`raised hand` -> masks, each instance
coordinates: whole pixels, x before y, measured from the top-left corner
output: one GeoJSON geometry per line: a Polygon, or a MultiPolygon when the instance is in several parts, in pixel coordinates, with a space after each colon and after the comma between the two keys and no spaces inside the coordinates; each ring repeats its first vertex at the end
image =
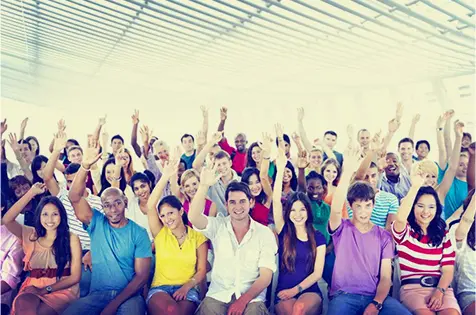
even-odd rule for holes
{"type": "Polygon", "coordinates": [[[386,157],[384,156],[382,157],[380,157],[377,161],[377,166],[379,170],[384,170],[388,165],[386,159],[386,157]]]}
{"type": "Polygon", "coordinates": [[[446,114],[443,114],[439,116],[437,120],[437,128],[444,128],[446,120],[447,120],[447,116],[444,115],[446,114]]]}
{"type": "Polygon", "coordinates": [[[20,151],[20,147],[18,143],[17,137],[15,133],[10,133],[9,136],[9,140],[7,141],[14,152],[17,153],[20,151]]]}
{"type": "Polygon", "coordinates": [[[396,114],[395,119],[399,122],[400,122],[403,115],[403,111],[404,107],[402,103],[403,102],[398,102],[397,105],[396,114]]]}
{"type": "Polygon", "coordinates": [[[1,135],[3,135],[5,131],[6,131],[8,127],[6,117],[1,123],[0,127],[1,133],[1,135]]]}
{"type": "Polygon", "coordinates": [[[105,117],[100,117],[98,121],[98,125],[100,126],[104,126],[106,123],[107,115],[103,116],[105,117]]]}
{"type": "Polygon", "coordinates": [[[272,137],[267,133],[262,133],[262,142],[258,142],[258,144],[263,151],[265,153],[269,156],[272,147],[273,141],[272,137]]]}
{"type": "Polygon", "coordinates": [[[143,125],[140,130],[141,137],[144,144],[148,145],[152,135],[150,129],[149,131],[149,127],[147,125],[143,125]]]}
{"type": "Polygon", "coordinates": [[[344,152],[344,169],[350,171],[356,171],[360,164],[359,160],[360,158],[360,153],[359,149],[355,148],[347,148],[344,152]]]}
{"type": "Polygon", "coordinates": [[[350,124],[347,127],[347,134],[349,139],[353,139],[354,135],[354,126],[350,124]]]}
{"type": "Polygon", "coordinates": [[[91,138],[88,142],[88,147],[84,150],[83,154],[82,165],[84,168],[88,169],[98,161],[101,156],[99,143],[98,143],[97,139],[91,138]]]}
{"type": "Polygon", "coordinates": [[[221,132],[217,131],[212,134],[211,143],[216,144],[217,144],[222,140],[223,136],[223,132],[221,132]]]}
{"type": "Polygon", "coordinates": [[[201,172],[200,179],[200,183],[210,187],[211,186],[212,186],[218,182],[222,176],[222,174],[217,171],[217,165],[214,165],[212,169],[208,166],[204,167],[201,172]]]}
{"type": "Polygon", "coordinates": [[[413,117],[412,122],[413,124],[417,124],[419,122],[420,118],[420,114],[417,114],[413,117]]]}
{"type": "Polygon", "coordinates": [[[425,182],[426,178],[428,174],[423,173],[423,172],[420,167],[418,167],[414,169],[411,174],[411,182],[412,186],[419,187],[421,187],[425,182]]]}
{"type": "Polygon", "coordinates": [[[299,143],[301,141],[301,137],[295,132],[293,132],[292,137],[292,138],[294,142],[299,143]]]}
{"type": "Polygon", "coordinates": [[[202,116],[204,119],[208,118],[208,108],[204,107],[206,106],[201,106],[200,108],[202,112],[202,116]]]}
{"type": "Polygon", "coordinates": [[[284,169],[287,163],[287,158],[286,158],[284,149],[282,147],[278,147],[278,150],[276,160],[276,165],[277,169],[281,170],[285,170],[284,169]]]}
{"type": "Polygon", "coordinates": [[[371,150],[376,151],[374,152],[379,152],[381,149],[383,145],[383,141],[382,143],[380,139],[381,133],[381,131],[380,131],[376,133],[372,139],[371,144],[371,150]]]}
{"type": "Polygon", "coordinates": [[[175,175],[177,172],[179,163],[179,159],[178,159],[174,156],[175,157],[170,157],[169,161],[165,161],[164,167],[163,170],[163,176],[168,179],[175,175]]]}
{"type": "Polygon", "coordinates": [[[388,124],[388,131],[392,133],[395,133],[398,129],[400,126],[400,120],[396,118],[390,120],[388,124]]]}
{"type": "Polygon", "coordinates": [[[42,194],[46,192],[46,184],[38,182],[32,185],[29,191],[35,196],[42,194]]]}
{"type": "Polygon", "coordinates": [[[298,117],[298,121],[301,122],[303,121],[305,113],[304,114],[304,109],[305,108],[301,107],[297,109],[298,117]]]}
{"type": "Polygon", "coordinates": [[[124,145],[117,150],[117,151],[115,155],[115,163],[116,165],[120,165],[121,167],[125,167],[127,163],[127,161],[125,157],[125,155],[127,155],[127,153],[125,153],[125,150],[124,145]]]}
{"type": "Polygon", "coordinates": [[[25,130],[26,129],[29,118],[27,116],[21,123],[21,130],[25,130]]]}
{"type": "Polygon", "coordinates": [[[67,139],[66,135],[63,131],[59,131],[55,136],[53,150],[57,152],[62,152],[65,147],[66,147],[67,139]]]}
{"type": "Polygon", "coordinates": [[[227,107],[221,107],[220,112],[220,117],[222,121],[225,121],[227,118],[227,107]]]}
{"type": "Polygon", "coordinates": [[[299,152],[298,156],[298,160],[297,165],[299,169],[304,169],[308,167],[309,166],[309,162],[307,158],[307,153],[304,149],[303,151],[299,152]]]}
{"type": "Polygon", "coordinates": [[[66,128],[65,120],[64,119],[60,119],[57,124],[58,130],[58,132],[64,132],[66,128]]]}
{"type": "Polygon", "coordinates": [[[196,137],[197,146],[199,147],[203,147],[206,143],[206,138],[204,133],[200,130],[199,130],[196,137]]]}
{"type": "Polygon", "coordinates": [[[137,125],[139,122],[139,110],[134,110],[134,114],[131,117],[133,124],[133,125],[137,125]]]}
{"type": "Polygon", "coordinates": [[[457,119],[454,123],[454,128],[456,136],[462,137],[463,136],[464,124],[464,123],[458,120],[457,119]]]}
{"type": "Polygon", "coordinates": [[[448,109],[450,110],[445,111],[443,115],[445,121],[449,119],[452,119],[455,113],[456,112],[452,109],[448,109]]]}

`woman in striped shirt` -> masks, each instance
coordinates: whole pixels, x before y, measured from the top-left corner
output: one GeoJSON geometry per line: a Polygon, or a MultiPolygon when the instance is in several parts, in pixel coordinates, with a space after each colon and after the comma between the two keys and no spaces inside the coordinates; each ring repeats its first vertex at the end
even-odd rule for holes
{"type": "Polygon", "coordinates": [[[419,169],[411,175],[412,185],[407,195],[402,202],[392,226],[392,233],[397,245],[401,275],[400,301],[414,314],[440,314],[444,315],[461,314],[459,306],[452,289],[449,287],[453,279],[455,259],[455,252],[447,232],[445,222],[441,217],[442,207],[438,197],[438,193],[431,187],[422,187],[425,181],[426,174],[423,174],[419,169]]]}

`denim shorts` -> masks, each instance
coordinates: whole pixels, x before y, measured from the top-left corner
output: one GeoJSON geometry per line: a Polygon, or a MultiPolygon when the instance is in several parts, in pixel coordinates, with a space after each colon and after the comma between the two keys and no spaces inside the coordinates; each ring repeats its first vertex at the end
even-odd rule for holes
{"type": "MultiPolygon", "coordinates": [[[[152,296],[156,293],[160,292],[164,292],[170,295],[171,296],[183,286],[180,285],[161,285],[163,286],[159,286],[150,288],[146,301],[147,305],[152,296]]],[[[187,301],[189,301],[193,302],[197,304],[200,304],[200,299],[199,294],[196,288],[193,288],[188,291],[186,298],[187,301]]]]}
{"type": "Polygon", "coordinates": [[[476,296],[475,292],[471,292],[467,291],[468,292],[462,292],[457,295],[457,299],[461,308],[462,311],[464,312],[464,311],[467,307],[471,305],[471,303],[475,302],[476,298],[476,296]]]}

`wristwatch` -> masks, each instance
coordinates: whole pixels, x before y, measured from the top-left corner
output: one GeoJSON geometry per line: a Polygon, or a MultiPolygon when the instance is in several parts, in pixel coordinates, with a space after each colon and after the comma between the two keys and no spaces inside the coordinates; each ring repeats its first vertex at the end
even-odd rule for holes
{"type": "Polygon", "coordinates": [[[436,289],[438,290],[444,295],[446,291],[447,290],[441,287],[437,287],[436,289]]]}
{"type": "Polygon", "coordinates": [[[380,303],[374,300],[370,302],[372,303],[370,304],[374,304],[376,307],[379,312],[383,307],[383,304],[380,303]]]}
{"type": "Polygon", "coordinates": [[[298,293],[300,294],[303,290],[303,289],[300,285],[296,286],[298,287],[298,293]]]}
{"type": "Polygon", "coordinates": [[[47,291],[47,295],[48,294],[52,293],[52,287],[50,286],[46,286],[45,289],[47,291]]]}

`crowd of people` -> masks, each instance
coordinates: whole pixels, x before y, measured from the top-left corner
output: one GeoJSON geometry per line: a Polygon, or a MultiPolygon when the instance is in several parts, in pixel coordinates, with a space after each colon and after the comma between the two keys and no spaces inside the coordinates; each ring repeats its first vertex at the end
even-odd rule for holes
{"type": "Polygon", "coordinates": [[[245,133],[236,134],[233,146],[224,134],[229,110],[221,107],[218,128],[209,136],[208,110],[202,107],[203,127],[196,136],[186,133],[180,139],[181,145],[171,148],[162,138],[153,136],[150,127],[140,124],[139,111],[133,113],[131,141],[127,144],[122,135],[109,136],[103,129],[107,118],[101,118],[85,144],[68,137],[65,121],[61,119],[48,151],[41,147],[36,136],[25,137],[28,118],[21,123],[19,135],[9,133],[6,118],[1,124],[1,253],[1,314],[67,314],[199,314],[258,315],[271,313],[301,315],[322,313],[324,299],[328,301],[326,314],[442,314],[475,314],[476,275],[475,236],[475,146],[460,120],[453,121],[454,111],[450,110],[436,117],[438,161],[428,158],[432,143],[415,138],[419,115],[413,117],[410,131],[394,148],[388,147],[394,137],[402,137],[403,106],[399,103],[384,135],[361,129],[356,134],[350,125],[344,153],[334,150],[339,136],[332,130],[326,131],[320,139],[309,140],[304,126],[305,112],[301,107],[297,111],[298,131],[288,135],[280,124],[275,124],[275,136],[263,131],[262,138],[250,144],[245,133]],[[6,157],[6,141],[14,153],[14,157],[6,157]],[[142,167],[133,166],[134,154],[142,163],[142,167]]]}

